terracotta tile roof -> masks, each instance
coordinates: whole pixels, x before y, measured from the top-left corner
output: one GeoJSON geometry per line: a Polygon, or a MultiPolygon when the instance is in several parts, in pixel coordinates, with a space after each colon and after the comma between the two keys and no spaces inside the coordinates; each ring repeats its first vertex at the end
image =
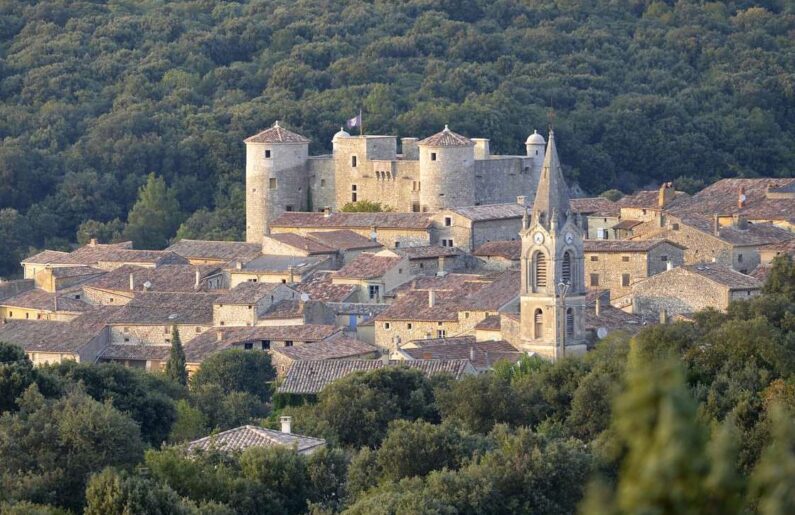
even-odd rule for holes
{"type": "Polygon", "coordinates": [[[521,219],[525,213],[527,208],[514,202],[515,203],[507,203],[450,208],[451,211],[460,215],[474,222],[483,221],[507,219],[513,219],[511,218],[521,219]]]}
{"type": "Polygon", "coordinates": [[[757,280],[763,284],[766,282],[772,267],[770,264],[760,264],[755,267],[750,273],[749,275],[757,280]]]}
{"type": "Polygon", "coordinates": [[[742,214],[749,219],[772,220],[795,220],[795,199],[789,198],[768,198],[768,187],[773,191],[780,190],[784,193],[788,188],[795,187],[795,179],[769,178],[747,179],[723,179],[702,190],[682,204],[678,204],[672,211],[678,214],[685,213],[696,213],[710,217],[715,214],[724,215],[742,214]],[[746,198],[743,207],[739,207],[739,196],[741,187],[746,198]]]}
{"type": "Polygon", "coordinates": [[[389,271],[397,266],[402,261],[401,257],[378,256],[378,255],[363,252],[352,261],[336,272],[334,278],[359,279],[371,279],[381,277],[389,271]]]}
{"type": "Polygon", "coordinates": [[[306,394],[317,394],[330,383],[356,372],[365,372],[391,366],[400,366],[419,370],[428,377],[440,373],[448,373],[459,379],[471,371],[471,365],[468,360],[429,360],[397,361],[393,360],[386,364],[380,359],[375,360],[313,360],[297,361],[292,364],[283,382],[277,391],[281,393],[306,394]]]}
{"type": "Polygon", "coordinates": [[[491,368],[495,362],[502,360],[517,362],[524,354],[506,341],[498,341],[470,342],[447,342],[436,345],[426,345],[421,348],[409,349],[400,349],[400,352],[416,360],[431,360],[438,359],[445,360],[468,359],[477,370],[485,370],[491,368]]]}
{"type": "Polygon", "coordinates": [[[99,354],[99,361],[121,360],[154,361],[165,361],[169,359],[171,345],[156,345],[133,343],[128,344],[110,344],[99,354]]]}
{"type": "Polygon", "coordinates": [[[244,142],[249,143],[270,143],[305,144],[310,142],[310,140],[294,132],[288,130],[280,126],[278,121],[276,121],[273,126],[245,139],[244,142]]]}
{"type": "Polygon", "coordinates": [[[657,323],[656,319],[651,318],[648,320],[644,317],[640,315],[625,312],[609,304],[609,291],[605,290],[599,291],[589,291],[586,298],[585,326],[587,330],[596,331],[603,327],[610,332],[617,330],[625,331],[631,333],[635,333],[650,323],[657,323]],[[601,297],[599,312],[599,316],[596,316],[596,301],[598,297],[601,297]]]}
{"type": "Polygon", "coordinates": [[[131,249],[113,245],[88,245],[71,252],[64,264],[96,265],[100,263],[133,263],[163,265],[170,264],[187,264],[187,260],[171,251],[139,250],[131,249]]]}
{"type": "MultiPolygon", "coordinates": [[[[56,312],[56,294],[47,292],[39,288],[26,291],[0,301],[0,305],[7,307],[56,312]]],[[[94,309],[88,303],[57,293],[57,312],[82,312],[94,309]]]]}
{"type": "MultiPolygon", "coordinates": [[[[639,191],[631,195],[627,195],[623,197],[616,202],[619,208],[625,208],[659,209],[659,189],[653,190],[645,190],[639,191]]],[[[687,193],[679,191],[675,191],[673,200],[669,202],[665,209],[671,209],[687,202],[690,197],[687,193]]]]}
{"type": "Polygon", "coordinates": [[[88,266],[69,266],[67,267],[59,267],[51,269],[52,276],[59,279],[82,277],[87,281],[96,276],[100,276],[107,273],[107,271],[88,266]]]}
{"type": "Polygon", "coordinates": [[[193,441],[186,445],[186,450],[190,452],[216,450],[224,452],[242,451],[252,447],[285,447],[294,448],[299,453],[308,453],[315,449],[322,447],[327,443],[324,439],[317,438],[290,433],[285,433],[278,431],[249,425],[245,425],[193,441]]]}
{"type": "Polygon", "coordinates": [[[258,342],[264,340],[304,342],[312,342],[325,339],[342,330],[332,325],[307,324],[299,325],[237,327],[215,328],[202,333],[185,344],[185,353],[189,362],[201,362],[207,355],[238,345],[248,342],[258,342]]]}
{"type": "Polygon", "coordinates": [[[416,247],[402,247],[394,250],[395,253],[408,257],[410,260],[415,259],[426,259],[437,258],[442,256],[447,257],[453,257],[465,254],[462,250],[456,247],[426,246],[420,246],[416,247]]]}
{"type": "Polygon", "coordinates": [[[271,228],[282,227],[295,227],[308,228],[369,229],[373,227],[385,229],[402,229],[425,230],[431,227],[431,223],[428,214],[420,213],[351,213],[335,212],[330,214],[307,212],[284,212],[271,223],[271,228]]]}
{"type": "Polygon", "coordinates": [[[631,240],[584,240],[584,252],[596,253],[615,252],[625,253],[638,252],[647,252],[655,247],[664,243],[683,249],[686,247],[665,239],[633,239],[631,240]]]}
{"type": "Polygon", "coordinates": [[[224,294],[218,296],[215,300],[215,304],[244,305],[254,304],[266,296],[273,294],[280,286],[285,286],[280,283],[254,282],[245,281],[239,284],[224,294]]]}
{"type": "Polygon", "coordinates": [[[196,273],[199,272],[200,282],[207,277],[222,272],[218,266],[168,265],[164,265],[154,268],[131,265],[124,265],[111,271],[96,279],[90,280],[85,286],[101,290],[130,292],[130,275],[132,275],[136,291],[143,291],[145,282],[150,284],[150,291],[173,292],[190,292],[201,291],[204,287],[196,288],[196,273]]]}
{"type": "Polygon", "coordinates": [[[381,244],[357,233],[349,230],[338,230],[336,231],[329,231],[311,232],[307,234],[308,237],[325,245],[332,248],[342,250],[374,249],[381,248],[381,244]]]}
{"type": "Polygon", "coordinates": [[[75,353],[79,351],[100,333],[101,329],[90,332],[79,326],[75,326],[68,322],[41,320],[12,320],[0,325],[0,340],[21,347],[27,352],[75,353]]]}
{"type": "Polygon", "coordinates": [[[791,239],[786,241],[773,243],[760,246],[760,250],[769,251],[773,251],[777,253],[777,255],[784,254],[788,254],[795,257],[795,239],[791,239]]]}
{"type": "Polygon", "coordinates": [[[718,235],[714,235],[714,220],[709,217],[693,213],[683,213],[671,218],[678,218],[684,224],[692,227],[710,235],[715,236],[729,244],[740,246],[764,245],[783,242],[795,238],[795,234],[770,224],[764,223],[748,223],[745,229],[732,226],[719,227],[718,235]]]}
{"type": "Polygon", "coordinates": [[[336,302],[325,302],[326,307],[328,308],[338,315],[355,315],[372,317],[384,311],[390,305],[386,304],[356,303],[336,302]]]}
{"type": "Polygon", "coordinates": [[[310,255],[317,254],[333,254],[337,250],[318,241],[293,233],[276,233],[269,236],[283,244],[306,252],[310,255]]]}
{"type": "Polygon", "coordinates": [[[487,284],[473,292],[459,302],[458,308],[460,310],[497,311],[513,300],[518,297],[520,288],[520,280],[521,274],[520,270],[507,270],[495,278],[493,282],[487,284]]]}
{"type": "Polygon", "coordinates": [[[441,131],[418,142],[417,144],[420,145],[434,147],[453,147],[474,146],[474,142],[468,138],[452,131],[445,124],[445,128],[441,131]]]}
{"type": "Polygon", "coordinates": [[[612,227],[612,229],[625,230],[629,230],[643,223],[642,221],[626,219],[621,221],[612,227]]]}
{"type": "Polygon", "coordinates": [[[484,243],[482,244],[474,250],[473,255],[483,257],[500,257],[511,260],[517,261],[520,260],[522,243],[521,240],[499,240],[484,243]]]}
{"type": "Polygon", "coordinates": [[[213,319],[213,304],[220,295],[207,293],[139,292],[129,303],[122,307],[109,319],[109,323],[115,325],[170,325],[174,324],[183,325],[212,325],[213,319]]]}
{"type": "Polygon", "coordinates": [[[298,300],[282,300],[271,306],[260,318],[263,319],[286,319],[303,318],[305,303],[298,300]]]}
{"type": "Polygon", "coordinates": [[[376,320],[383,321],[458,321],[458,306],[457,302],[460,298],[461,292],[457,291],[439,291],[435,292],[434,306],[429,306],[429,291],[410,291],[400,296],[383,312],[376,316],[376,320]]]}
{"type": "Polygon", "coordinates": [[[247,262],[261,255],[261,244],[253,243],[229,241],[194,240],[184,239],[169,246],[166,250],[173,252],[188,259],[202,259],[224,261],[224,262],[235,261],[247,262]]]}
{"type": "Polygon", "coordinates": [[[295,285],[294,288],[301,293],[305,293],[309,295],[310,300],[314,300],[328,302],[343,302],[354,294],[357,289],[357,285],[346,285],[342,284],[336,285],[332,283],[332,274],[329,272],[314,272],[309,279],[295,285]]]}
{"type": "MultiPolygon", "coordinates": [[[[249,272],[261,272],[266,273],[270,272],[281,273],[288,271],[290,267],[293,267],[296,273],[302,274],[312,270],[329,259],[327,256],[288,256],[266,255],[257,258],[242,265],[242,270],[249,272]]],[[[235,272],[236,268],[229,268],[230,272],[235,272]]]]}
{"type": "Polygon", "coordinates": [[[31,290],[35,288],[35,281],[32,279],[17,279],[19,280],[4,281],[0,281],[0,301],[14,296],[22,292],[31,290]]]}
{"type": "Polygon", "coordinates": [[[762,284],[756,279],[750,276],[736,271],[730,267],[713,263],[708,264],[702,264],[686,265],[680,268],[682,268],[690,273],[699,275],[732,289],[752,289],[761,288],[762,284]]]}
{"type": "Polygon", "coordinates": [[[69,253],[67,252],[48,250],[44,250],[21,261],[22,264],[58,264],[62,263],[66,260],[68,260],[69,253]]]}
{"type": "Polygon", "coordinates": [[[411,340],[402,346],[401,349],[408,346],[410,344],[418,348],[431,347],[441,345],[464,344],[473,344],[477,341],[475,335],[462,335],[458,336],[441,338],[428,338],[411,340]]]}
{"type": "Polygon", "coordinates": [[[484,319],[475,326],[475,330],[497,331],[501,329],[501,319],[499,315],[490,315],[484,319]]]}
{"type": "Polygon", "coordinates": [[[353,338],[341,337],[289,347],[281,347],[273,349],[273,352],[281,354],[294,361],[305,360],[318,360],[339,359],[357,357],[372,354],[379,353],[379,349],[374,346],[353,338]]]}
{"type": "Polygon", "coordinates": [[[610,217],[615,217],[620,215],[620,206],[614,202],[602,197],[591,197],[589,198],[574,198],[570,199],[570,203],[572,211],[581,213],[587,215],[610,217]]]}

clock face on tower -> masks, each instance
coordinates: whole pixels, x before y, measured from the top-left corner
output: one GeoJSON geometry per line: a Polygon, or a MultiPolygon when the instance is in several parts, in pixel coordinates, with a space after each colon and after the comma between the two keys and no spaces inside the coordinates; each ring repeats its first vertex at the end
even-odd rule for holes
{"type": "Polygon", "coordinates": [[[574,236],[571,232],[567,232],[565,235],[564,239],[567,244],[571,244],[573,242],[574,236]]]}
{"type": "Polygon", "coordinates": [[[540,232],[536,232],[533,237],[534,242],[537,244],[542,244],[544,240],[544,235],[540,232]]]}

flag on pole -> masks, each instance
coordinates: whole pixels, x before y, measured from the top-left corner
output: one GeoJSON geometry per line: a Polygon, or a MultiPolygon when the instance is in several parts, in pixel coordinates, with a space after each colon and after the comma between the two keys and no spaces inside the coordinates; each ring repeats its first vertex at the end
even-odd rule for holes
{"type": "Polygon", "coordinates": [[[347,120],[346,125],[348,129],[352,128],[357,127],[361,128],[362,124],[362,115],[361,110],[358,115],[353,118],[347,120]]]}

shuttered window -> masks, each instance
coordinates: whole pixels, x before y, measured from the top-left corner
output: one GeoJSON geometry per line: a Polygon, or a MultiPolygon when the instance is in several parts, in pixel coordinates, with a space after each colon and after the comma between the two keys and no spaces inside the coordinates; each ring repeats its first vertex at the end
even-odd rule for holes
{"type": "Polygon", "coordinates": [[[545,255],[539,251],[535,255],[535,288],[545,288],[547,285],[547,265],[545,255]]]}
{"type": "Polygon", "coordinates": [[[566,311],[566,332],[567,336],[573,336],[574,332],[574,313],[572,308],[568,308],[566,311]]]}
{"type": "Polygon", "coordinates": [[[541,309],[536,309],[534,313],[534,338],[538,339],[543,337],[543,314],[541,309]]]}
{"type": "Polygon", "coordinates": [[[562,281],[567,284],[572,284],[572,270],[571,255],[569,252],[565,252],[563,257],[562,268],[562,281]]]}

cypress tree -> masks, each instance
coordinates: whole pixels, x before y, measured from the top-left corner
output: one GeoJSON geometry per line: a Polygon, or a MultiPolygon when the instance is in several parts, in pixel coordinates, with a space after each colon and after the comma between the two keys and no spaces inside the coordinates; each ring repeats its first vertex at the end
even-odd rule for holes
{"type": "Polygon", "coordinates": [[[183,385],[187,385],[188,375],[186,365],[186,358],[177,327],[173,326],[172,331],[171,348],[170,355],[165,367],[165,372],[168,378],[183,385]]]}

